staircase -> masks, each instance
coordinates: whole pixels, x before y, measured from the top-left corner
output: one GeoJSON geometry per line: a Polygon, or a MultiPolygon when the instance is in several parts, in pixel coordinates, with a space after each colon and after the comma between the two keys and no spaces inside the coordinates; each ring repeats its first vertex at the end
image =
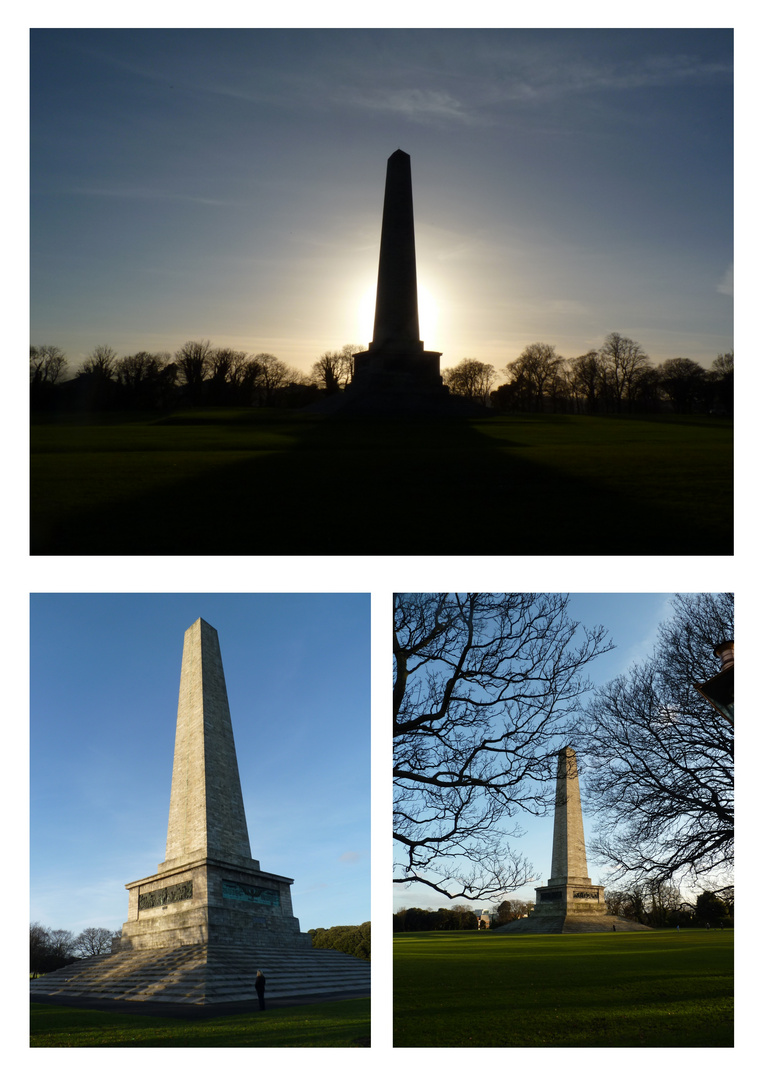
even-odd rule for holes
{"type": "Polygon", "coordinates": [[[651,931],[649,927],[620,917],[604,915],[532,915],[527,918],[515,920],[495,929],[493,933],[532,934],[563,934],[612,933],[614,925],[617,932],[632,932],[651,931]]]}
{"type": "Polygon", "coordinates": [[[57,995],[114,1001],[208,1005],[257,1000],[254,985],[256,970],[261,969],[267,980],[266,1000],[343,994],[349,997],[370,995],[370,963],[334,950],[322,949],[289,949],[212,945],[191,945],[157,950],[132,949],[89,958],[29,981],[33,996],[44,995],[54,1000],[57,995]]]}

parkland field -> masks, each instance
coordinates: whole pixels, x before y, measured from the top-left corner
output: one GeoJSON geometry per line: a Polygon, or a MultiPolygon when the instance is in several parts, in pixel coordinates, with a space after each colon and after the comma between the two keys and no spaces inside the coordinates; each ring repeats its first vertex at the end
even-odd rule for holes
{"type": "Polygon", "coordinates": [[[522,935],[463,932],[398,933],[394,935],[394,1012],[393,1041],[395,1047],[729,1047],[733,1045],[733,930],[668,930],[634,934],[522,935]]]}
{"type": "Polygon", "coordinates": [[[711,555],[732,553],[732,426],[730,420],[705,417],[599,417],[556,415],[495,416],[484,419],[339,419],[304,412],[202,408],[156,418],[117,415],[34,419],[31,430],[31,554],[129,554],[504,555],[711,555]]]}
{"type": "Polygon", "coordinates": [[[30,1045],[34,1047],[364,1047],[370,1046],[370,999],[364,998],[301,1006],[291,1006],[208,1018],[204,1017],[185,1019],[114,1012],[109,1010],[72,1008],[53,1004],[31,1004],[30,1045]]]}

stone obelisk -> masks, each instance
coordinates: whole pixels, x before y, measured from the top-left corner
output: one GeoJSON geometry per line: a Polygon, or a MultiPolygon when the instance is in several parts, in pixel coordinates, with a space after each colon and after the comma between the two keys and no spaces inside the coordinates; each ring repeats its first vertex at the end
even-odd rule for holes
{"type": "Polygon", "coordinates": [[[574,749],[567,745],[558,753],[551,873],[547,886],[536,888],[537,909],[542,908],[545,913],[567,915],[577,913],[605,915],[604,890],[599,886],[593,886],[588,874],[581,805],[577,761],[574,749]]]}
{"type": "Polygon", "coordinates": [[[521,933],[580,933],[645,930],[649,928],[622,918],[607,915],[603,886],[593,885],[588,874],[576,754],[572,747],[567,746],[558,752],[551,872],[546,886],[536,887],[536,906],[527,918],[514,921],[498,928],[500,932],[521,933]]]}
{"type": "Polygon", "coordinates": [[[165,862],[159,866],[162,870],[193,858],[212,856],[235,858],[257,867],[252,860],[220,649],[216,630],[200,618],[186,631],[183,651],[165,862]]]}
{"type": "Polygon", "coordinates": [[[200,618],[185,633],[183,652],[165,861],[159,864],[157,873],[129,884],[128,920],[123,926],[121,948],[150,948],[207,943],[309,943],[308,935],[300,934],[298,921],[293,917],[290,890],[293,879],[263,872],[251,853],[217,630],[200,618]]]}

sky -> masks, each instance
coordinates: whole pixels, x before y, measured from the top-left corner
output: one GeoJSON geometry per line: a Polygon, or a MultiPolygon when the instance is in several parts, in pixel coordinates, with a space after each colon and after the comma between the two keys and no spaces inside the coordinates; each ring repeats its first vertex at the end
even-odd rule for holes
{"type": "Polygon", "coordinates": [[[264,871],[293,878],[293,909],[303,931],[322,926],[355,925],[370,919],[370,771],[369,596],[362,594],[244,594],[38,593],[31,596],[30,845],[30,920],[77,933],[91,925],[116,930],[127,920],[127,883],[154,874],[165,853],[184,630],[201,617],[218,630],[252,853],[264,871]]]}
{"type": "MultiPolygon", "coordinates": [[[[647,659],[656,644],[659,625],[671,617],[673,593],[570,593],[569,617],[585,627],[604,626],[616,648],[594,659],[587,669],[590,681],[596,685],[601,685],[627,672],[632,665],[647,659]]],[[[552,812],[548,817],[537,818],[529,814],[512,819],[522,827],[525,834],[512,842],[513,849],[522,852],[532,864],[540,879],[533,884],[545,885],[551,873],[553,816],[552,812]]],[[[445,908],[469,902],[462,898],[450,899],[426,887],[393,885],[393,911],[402,907],[445,908]]],[[[585,842],[589,840],[595,821],[586,812],[585,774],[581,775],[581,787],[585,842]]],[[[588,849],[589,875],[595,884],[599,884],[603,865],[598,863],[588,849]]],[[[535,885],[529,885],[512,894],[512,898],[535,902],[535,885]]],[[[494,907],[494,901],[470,903],[476,909],[494,907]]]]}
{"type": "Polygon", "coordinates": [[[420,331],[426,348],[442,352],[442,369],[471,357],[501,369],[537,340],[572,358],[599,346],[612,330],[639,341],[654,363],[684,355],[708,367],[718,353],[732,351],[732,31],[688,29],[225,30],[41,29],[31,34],[31,343],[58,345],[68,355],[71,375],[95,346],[109,343],[121,356],[140,350],[173,352],[189,339],[275,355],[305,373],[323,351],[370,341],[386,160],[399,147],[411,156],[420,296],[420,331]]]}

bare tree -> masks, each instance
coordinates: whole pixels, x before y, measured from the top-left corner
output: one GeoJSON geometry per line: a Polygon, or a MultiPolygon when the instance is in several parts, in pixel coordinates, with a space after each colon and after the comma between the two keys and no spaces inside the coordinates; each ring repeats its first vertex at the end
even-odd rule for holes
{"type": "Polygon", "coordinates": [[[181,378],[187,387],[192,401],[196,404],[201,398],[203,384],[209,373],[211,357],[211,348],[209,339],[199,341],[187,341],[175,354],[175,358],[181,378]]]}
{"type": "Polygon", "coordinates": [[[73,943],[74,952],[81,957],[100,955],[110,953],[112,938],[116,935],[111,931],[105,928],[98,928],[90,927],[82,931],[75,939],[73,943]]]}
{"type": "Polygon", "coordinates": [[[397,854],[394,881],[404,883],[421,882],[450,897],[498,899],[533,879],[532,866],[505,841],[521,834],[511,819],[517,812],[544,813],[553,801],[557,751],[564,743],[566,722],[588,684],[582,671],[593,658],[611,647],[601,626],[589,631],[568,618],[566,596],[543,594],[474,594],[405,594],[394,597],[394,836],[397,854]]]}
{"type": "Polygon", "coordinates": [[[599,354],[595,349],[588,352],[573,359],[569,362],[570,372],[569,380],[574,398],[584,403],[587,412],[594,412],[602,392],[604,376],[602,362],[599,354]]]}
{"type": "Polygon", "coordinates": [[[257,369],[255,388],[261,403],[265,405],[273,404],[277,391],[289,382],[289,369],[287,364],[271,354],[261,353],[254,356],[253,361],[257,369]]]}
{"type": "Polygon", "coordinates": [[[42,384],[53,385],[62,377],[68,364],[65,354],[56,345],[30,346],[30,380],[33,386],[38,386],[42,384]]]}
{"type": "Polygon", "coordinates": [[[616,332],[612,332],[607,336],[599,354],[602,362],[606,383],[619,410],[624,399],[631,402],[638,377],[648,366],[649,357],[643,350],[640,344],[616,332]]]}
{"type": "Polygon", "coordinates": [[[327,394],[334,394],[345,388],[351,380],[354,372],[354,354],[361,352],[362,346],[347,344],[341,350],[325,352],[312,366],[311,373],[316,381],[323,384],[327,394]]]}
{"type": "Polygon", "coordinates": [[[729,870],[732,864],[734,833],[733,788],[733,722],[715,710],[694,688],[720,672],[713,647],[734,636],[733,595],[726,594],[679,594],[673,600],[673,616],[662,625],[653,657],[596,691],[584,714],[585,730],[578,740],[586,765],[589,806],[597,813],[600,827],[589,848],[611,864],[613,881],[628,876],[637,881],[695,880],[729,870]]]}
{"type": "Polygon", "coordinates": [[[473,358],[466,358],[453,368],[445,369],[442,374],[444,384],[451,393],[480,402],[485,402],[490,392],[491,387],[496,378],[496,372],[493,366],[479,361],[473,358]]]}
{"type": "Polygon", "coordinates": [[[117,353],[113,348],[107,345],[98,345],[90,353],[83,364],[82,369],[84,373],[96,376],[103,380],[111,380],[115,373],[115,366],[117,359],[117,353]]]}
{"type": "Polygon", "coordinates": [[[535,343],[526,347],[518,359],[507,364],[506,368],[511,382],[515,382],[526,389],[528,397],[534,401],[536,410],[541,410],[544,395],[553,396],[555,385],[563,359],[556,351],[554,346],[542,343],[535,343]]]}

